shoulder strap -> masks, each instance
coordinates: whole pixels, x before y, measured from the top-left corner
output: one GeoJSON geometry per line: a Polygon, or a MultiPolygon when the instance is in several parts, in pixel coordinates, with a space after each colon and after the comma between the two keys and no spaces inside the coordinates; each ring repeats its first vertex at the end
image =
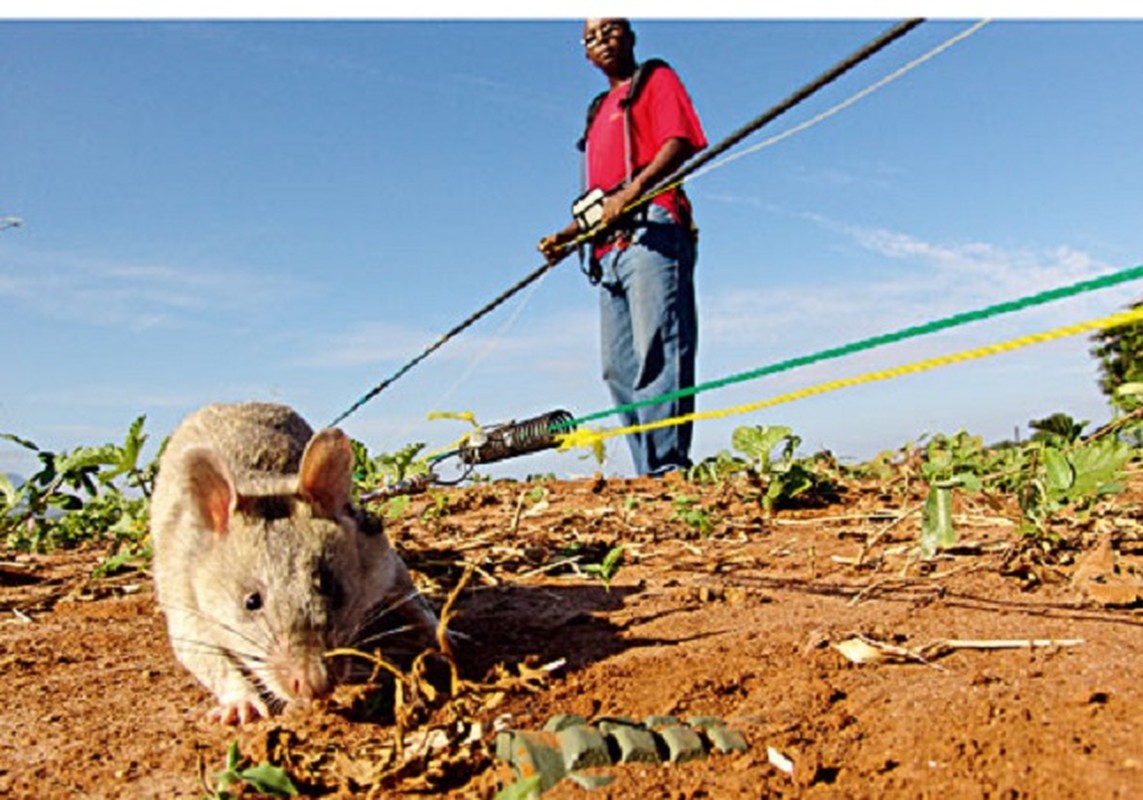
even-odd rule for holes
{"type": "MultiPolygon", "coordinates": [[[[659,67],[670,67],[665,60],[653,58],[640,63],[633,74],[629,85],[627,94],[620,102],[621,107],[626,113],[637,99],[651,73],[659,67]]],[[[583,134],[577,142],[577,147],[581,152],[585,152],[587,135],[603,101],[610,92],[604,91],[595,96],[588,106],[585,125],[583,134]]]]}
{"type": "Polygon", "coordinates": [[[576,144],[577,149],[581,152],[585,152],[587,134],[597,114],[599,109],[609,92],[603,91],[594,97],[587,109],[585,125],[583,134],[578,140],[576,144]]]}
{"type": "Polygon", "coordinates": [[[670,67],[663,59],[653,58],[640,63],[632,77],[626,97],[620,102],[621,108],[628,109],[636,102],[652,72],[661,67],[670,67]]]}

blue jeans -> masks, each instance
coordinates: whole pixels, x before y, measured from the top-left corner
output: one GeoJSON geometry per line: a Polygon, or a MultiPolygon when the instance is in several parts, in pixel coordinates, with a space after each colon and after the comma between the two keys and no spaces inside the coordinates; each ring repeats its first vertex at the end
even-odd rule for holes
{"type": "MultiPolygon", "coordinates": [[[[664,208],[651,204],[645,223],[634,229],[631,244],[624,249],[613,249],[602,256],[601,326],[603,377],[617,406],[628,405],[694,385],[698,329],[693,276],[696,258],[695,243],[689,231],[675,221],[664,208]]],[[[690,422],[627,435],[636,472],[645,475],[657,475],[691,466],[689,455],[692,427],[690,422]]],[[[695,407],[692,395],[652,405],[644,405],[621,412],[624,426],[636,425],[692,413],[695,407]]]]}

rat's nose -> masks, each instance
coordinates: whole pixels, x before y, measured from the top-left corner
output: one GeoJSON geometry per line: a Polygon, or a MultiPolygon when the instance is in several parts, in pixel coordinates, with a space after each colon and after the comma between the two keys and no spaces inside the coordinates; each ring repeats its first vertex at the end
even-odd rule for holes
{"type": "Polygon", "coordinates": [[[320,661],[304,664],[298,664],[288,677],[286,684],[292,699],[308,702],[328,695],[332,689],[332,684],[328,671],[320,661]]]}
{"type": "Polygon", "coordinates": [[[271,667],[277,674],[279,684],[290,702],[308,702],[329,695],[332,691],[333,680],[323,657],[326,647],[319,637],[314,637],[314,641],[300,641],[296,638],[292,641],[286,640],[279,649],[275,667],[271,667]]]}

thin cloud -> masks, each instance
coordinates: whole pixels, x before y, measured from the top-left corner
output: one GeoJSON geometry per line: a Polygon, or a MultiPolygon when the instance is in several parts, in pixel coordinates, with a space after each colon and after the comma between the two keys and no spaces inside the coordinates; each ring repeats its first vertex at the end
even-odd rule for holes
{"type": "MultiPolygon", "coordinates": [[[[490,333],[467,330],[446,342],[432,355],[435,362],[506,361],[516,364],[524,360],[558,367],[565,362],[560,354],[570,348],[583,349],[583,342],[596,342],[598,325],[592,313],[567,312],[514,324],[510,329],[504,325],[490,333]]],[[[407,361],[439,340],[441,332],[384,321],[363,321],[344,331],[321,337],[307,337],[305,351],[291,363],[301,366],[335,368],[407,361]]]]}
{"type": "MultiPolygon", "coordinates": [[[[850,279],[833,275],[829,281],[745,289],[702,298],[703,334],[720,347],[743,343],[789,342],[793,335],[812,346],[849,340],[1018,298],[1108,273],[1113,268],[1081,250],[1064,244],[1042,249],[1005,247],[986,242],[931,242],[904,232],[839,223],[816,215],[803,215],[824,228],[842,236],[861,249],[887,259],[883,266],[850,279]]],[[[1059,307],[1069,303],[1069,313],[1102,315],[1125,303],[1131,292],[1124,288],[1034,309],[1019,316],[1037,325],[1061,319],[1059,307]]]]}
{"type": "Polygon", "coordinates": [[[778,211],[774,204],[765,202],[757,196],[724,192],[703,192],[700,196],[704,203],[708,201],[728,205],[748,206],[754,208],[764,208],[770,211],[778,211]]]}
{"type": "MultiPolygon", "coordinates": [[[[479,90],[487,101],[517,107],[526,106],[537,112],[563,117],[567,115],[567,104],[547,93],[529,89],[521,83],[510,83],[483,75],[468,73],[453,73],[444,80],[426,80],[413,71],[403,71],[375,65],[355,55],[337,52],[328,47],[293,42],[289,47],[280,46],[261,36],[255,27],[214,22],[190,22],[153,26],[157,32],[204,39],[268,63],[299,71],[326,70],[351,79],[425,92],[453,95],[479,90]]],[[[376,46],[385,48],[392,37],[402,35],[402,29],[391,23],[376,26],[376,46]]]]}
{"type": "Polygon", "coordinates": [[[567,116],[567,104],[551,97],[549,93],[532,90],[520,85],[499,80],[480,75],[461,73],[455,73],[452,77],[460,88],[465,90],[474,89],[482,92],[486,100],[518,108],[525,105],[536,111],[541,111],[561,118],[567,116]]]}
{"type": "Polygon", "coordinates": [[[12,253],[0,270],[0,296],[47,316],[103,326],[126,328],[134,332],[183,326],[206,312],[228,314],[238,320],[296,294],[314,289],[281,277],[236,270],[219,271],[195,266],[178,267],[112,261],[69,253],[51,252],[12,253]]]}
{"type": "Polygon", "coordinates": [[[369,321],[359,323],[345,331],[323,336],[307,335],[308,350],[294,358],[290,363],[298,366],[315,367],[340,367],[376,364],[410,357],[432,343],[434,337],[427,331],[387,322],[369,321]]]}
{"type": "Polygon", "coordinates": [[[845,169],[829,166],[813,166],[797,165],[793,167],[797,179],[805,184],[813,186],[840,186],[861,185],[867,188],[884,188],[888,186],[902,174],[902,169],[880,162],[861,164],[845,169]]]}

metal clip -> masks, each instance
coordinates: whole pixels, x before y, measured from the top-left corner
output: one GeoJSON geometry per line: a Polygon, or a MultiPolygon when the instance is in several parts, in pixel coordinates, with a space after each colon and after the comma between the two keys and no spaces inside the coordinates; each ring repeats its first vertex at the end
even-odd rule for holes
{"type": "Polygon", "coordinates": [[[388,499],[395,496],[420,494],[425,492],[432,484],[436,483],[439,477],[435,472],[427,472],[427,473],[411,476],[393,484],[384,486],[360,496],[359,501],[363,504],[388,499]]]}

